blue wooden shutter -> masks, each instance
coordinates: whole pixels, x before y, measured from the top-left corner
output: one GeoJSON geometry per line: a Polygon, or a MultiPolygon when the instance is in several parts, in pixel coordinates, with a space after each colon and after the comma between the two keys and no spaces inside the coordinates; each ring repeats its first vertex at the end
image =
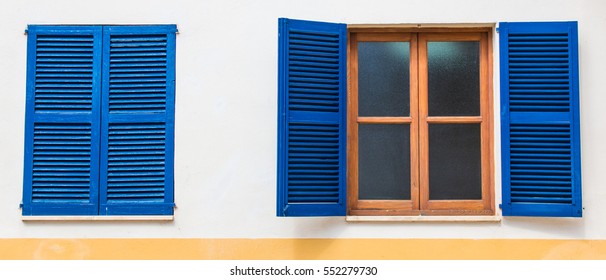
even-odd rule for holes
{"type": "Polygon", "coordinates": [[[500,23],[501,105],[503,188],[503,216],[545,216],[582,217],[581,192],[580,139],[579,116],[577,22],[548,22],[546,23],[500,23]]]}
{"type": "Polygon", "coordinates": [[[103,74],[100,185],[100,215],[169,215],[173,213],[173,181],[175,74],[175,43],[176,25],[164,26],[108,26],[103,28],[103,74]]]}
{"type": "Polygon", "coordinates": [[[28,37],[25,144],[24,175],[23,215],[96,215],[98,204],[98,179],[100,108],[99,103],[101,75],[100,71],[101,59],[101,27],[65,26],[28,26],[28,37]]]}
{"type": "Polygon", "coordinates": [[[345,216],[346,207],[345,191],[346,100],[346,25],[285,19],[279,19],[279,73],[278,106],[278,153],[277,216],[345,216]]]}

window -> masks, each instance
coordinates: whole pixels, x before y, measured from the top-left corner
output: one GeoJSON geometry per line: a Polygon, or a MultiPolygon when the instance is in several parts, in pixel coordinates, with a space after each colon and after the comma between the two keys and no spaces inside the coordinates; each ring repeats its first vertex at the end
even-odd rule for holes
{"type": "Polygon", "coordinates": [[[30,25],[28,29],[28,40],[24,176],[23,215],[173,215],[173,145],[174,133],[175,25],[121,26],[52,26],[30,25]]]}
{"type": "MultiPolygon", "coordinates": [[[[492,144],[491,55],[491,31],[484,30],[376,29],[348,28],[343,24],[279,19],[278,135],[277,216],[402,215],[480,215],[494,213],[492,166],[494,162],[492,144]]],[[[581,217],[581,206],[577,32],[577,22],[549,22],[545,23],[499,23],[500,60],[502,203],[503,215],[581,217]]]]}
{"type": "Polygon", "coordinates": [[[353,215],[441,215],[464,214],[489,215],[494,213],[491,159],[492,133],[491,129],[490,56],[490,29],[434,29],[409,32],[405,29],[373,32],[363,29],[349,29],[349,58],[348,147],[348,214],[353,215]]]}

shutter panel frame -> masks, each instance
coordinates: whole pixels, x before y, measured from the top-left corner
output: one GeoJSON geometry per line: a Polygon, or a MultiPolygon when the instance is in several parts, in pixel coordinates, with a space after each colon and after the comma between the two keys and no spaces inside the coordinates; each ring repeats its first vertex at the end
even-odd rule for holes
{"type": "Polygon", "coordinates": [[[499,24],[500,42],[501,82],[501,103],[502,181],[503,216],[578,217],[582,217],[581,168],[578,55],[578,22],[525,22],[515,23],[503,22],[499,24]],[[550,173],[551,179],[542,183],[540,178],[547,178],[550,173]],[[562,88],[568,85],[567,92],[562,88]],[[517,162],[513,163],[513,155],[517,162]]]}
{"type": "Polygon", "coordinates": [[[172,215],[174,210],[174,135],[175,93],[175,61],[176,25],[147,25],[145,26],[104,26],[103,31],[103,83],[102,100],[103,114],[101,132],[100,199],[99,215],[172,215]],[[113,74],[113,63],[121,63],[132,64],[117,74],[113,74]],[[135,49],[112,53],[112,38],[115,45],[135,49]],[[165,70],[160,71],[151,68],[163,66],[165,70]],[[113,83],[114,75],[117,82],[113,83]],[[114,91],[112,87],[120,88],[114,91]]]}
{"type": "Polygon", "coordinates": [[[28,25],[26,105],[24,157],[23,204],[22,215],[96,215],[98,207],[98,177],[100,109],[100,94],[101,72],[100,74],[102,32],[100,27],[92,26],[52,26],[28,25]],[[88,154],[88,162],[83,158],[88,154]]]}
{"type": "Polygon", "coordinates": [[[347,29],[345,24],[318,22],[280,18],[278,38],[278,139],[277,186],[277,216],[344,216],[346,211],[346,63],[347,29]],[[290,63],[298,60],[298,78],[294,78],[289,67],[290,63]],[[323,66],[333,70],[336,66],[336,73],[328,74],[319,74],[323,66]],[[291,44],[298,40],[299,49],[291,54],[291,44]],[[301,88],[299,94],[291,94],[291,86],[301,88]],[[294,161],[297,150],[300,162],[292,165],[289,159],[294,161]],[[295,38],[291,43],[291,32],[296,33],[295,38]],[[326,164],[327,158],[333,158],[331,164],[326,164]],[[296,179],[300,181],[298,186],[293,185],[296,179]],[[307,162],[300,157],[311,157],[307,162]],[[316,50],[327,53],[314,54],[316,50]],[[335,97],[330,95],[336,93],[336,104],[335,97]],[[298,136],[299,142],[294,140],[298,136]]]}

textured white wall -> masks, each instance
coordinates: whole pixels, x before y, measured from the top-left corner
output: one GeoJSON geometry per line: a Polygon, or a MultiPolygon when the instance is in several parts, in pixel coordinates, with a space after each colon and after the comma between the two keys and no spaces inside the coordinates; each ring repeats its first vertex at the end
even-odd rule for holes
{"type": "MultiPolygon", "coordinates": [[[[281,0],[251,1],[221,0],[207,1],[113,0],[93,1],[50,0],[0,1],[0,129],[0,237],[101,237],[288,238],[302,237],[369,238],[545,238],[606,239],[606,181],[605,175],[606,135],[605,119],[606,95],[603,88],[606,60],[606,2],[599,0],[570,1],[484,0],[443,1],[437,0],[382,1],[348,0],[285,1],[281,0]],[[350,23],[493,23],[501,21],[532,21],[577,20],[579,24],[580,63],[584,218],[577,219],[505,218],[499,223],[346,223],[343,218],[275,218],[276,168],[277,21],[278,17],[350,23]],[[26,37],[22,33],[28,24],[146,24],[175,23],[180,31],[177,40],[176,165],[175,182],[177,207],[174,222],[21,222],[18,206],[21,200],[25,90],[26,37]]],[[[499,83],[495,78],[495,108],[496,186],[500,188],[500,164],[498,118],[499,83]]],[[[498,60],[495,60],[495,77],[498,77],[498,60]]],[[[498,51],[495,37],[495,56],[498,51]]]]}

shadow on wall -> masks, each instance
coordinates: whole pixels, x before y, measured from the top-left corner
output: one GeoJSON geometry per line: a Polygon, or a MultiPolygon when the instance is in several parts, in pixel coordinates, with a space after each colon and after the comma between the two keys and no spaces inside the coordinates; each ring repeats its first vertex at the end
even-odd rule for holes
{"type": "Polygon", "coordinates": [[[550,218],[528,217],[505,217],[502,222],[502,226],[512,230],[512,232],[520,232],[528,238],[542,238],[565,239],[579,239],[586,236],[586,218],[550,218]]]}
{"type": "Polygon", "coordinates": [[[292,235],[294,238],[288,239],[288,246],[292,248],[291,257],[295,259],[310,260],[327,259],[326,255],[331,255],[331,252],[341,252],[344,256],[351,255],[347,253],[350,248],[345,247],[339,238],[341,231],[345,230],[343,217],[335,217],[319,218],[315,217],[305,218],[301,217],[299,221],[294,227],[292,235]],[[308,236],[313,235],[318,232],[330,233],[331,238],[309,238],[308,236]]]}

